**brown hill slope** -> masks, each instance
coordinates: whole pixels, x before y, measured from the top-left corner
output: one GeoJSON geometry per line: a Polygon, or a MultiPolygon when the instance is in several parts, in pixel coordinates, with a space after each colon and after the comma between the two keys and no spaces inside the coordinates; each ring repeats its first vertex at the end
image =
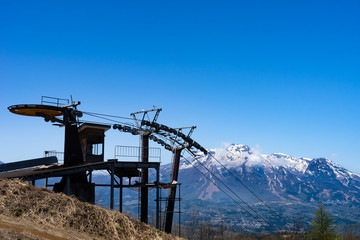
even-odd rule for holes
{"type": "Polygon", "coordinates": [[[4,230],[0,233],[0,237],[12,239],[11,235],[16,238],[37,239],[96,239],[100,238],[109,239],[176,239],[173,235],[166,234],[116,211],[109,211],[97,206],[79,201],[76,199],[60,193],[55,193],[45,188],[37,188],[25,182],[10,180],[0,180],[0,229],[4,230]],[[24,237],[18,237],[10,234],[19,234],[24,237]]]}

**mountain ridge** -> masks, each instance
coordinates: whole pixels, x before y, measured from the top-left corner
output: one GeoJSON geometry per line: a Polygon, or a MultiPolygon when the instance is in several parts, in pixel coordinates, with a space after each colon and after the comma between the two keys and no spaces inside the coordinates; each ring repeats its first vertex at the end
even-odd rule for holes
{"type": "MultiPolygon", "coordinates": [[[[230,160],[234,160],[234,157],[245,156],[245,160],[249,159],[253,161],[248,163],[253,165],[257,165],[261,162],[255,161],[262,157],[264,159],[262,160],[267,160],[267,165],[271,165],[270,163],[271,159],[273,166],[286,167],[292,167],[296,169],[305,171],[304,164],[306,168],[308,164],[312,161],[316,160],[321,161],[325,161],[332,164],[332,165],[337,167],[341,167],[340,165],[335,163],[328,159],[323,157],[311,158],[299,157],[295,157],[284,153],[280,153],[262,154],[257,150],[251,149],[248,145],[240,144],[231,144],[225,149],[220,148],[216,149],[209,149],[209,153],[214,155],[217,159],[218,153],[222,153],[226,152],[234,155],[232,156],[228,154],[227,156],[230,160]],[[294,164],[299,164],[302,166],[297,166],[294,164]],[[285,162],[289,165],[284,165],[285,162]]],[[[360,177],[360,174],[347,170],[347,171],[360,177]]],[[[264,164],[264,161],[261,163],[264,164]]]]}
{"type": "MultiPolygon", "coordinates": [[[[184,172],[191,170],[192,165],[202,169],[201,163],[212,171],[218,177],[231,186],[236,186],[240,184],[230,175],[234,175],[255,191],[265,195],[264,199],[281,200],[287,199],[291,200],[296,199],[309,201],[312,199],[315,201],[325,201],[336,200],[347,201],[350,199],[352,204],[360,204],[360,175],[349,171],[328,159],[324,158],[298,158],[282,153],[262,154],[246,145],[237,144],[233,144],[225,149],[210,149],[207,155],[203,154],[195,158],[189,158],[182,161],[180,167],[180,181],[188,182],[189,178],[181,178],[182,175],[188,175],[184,172]]],[[[193,177],[190,182],[195,182],[201,180],[193,177]]],[[[212,176],[208,172],[204,171],[210,178],[212,176]]]]}
{"type": "MultiPolygon", "coordinates": [[[[224,191],[240,204],[246,203],[254,209],[265,214],[281,229],[285,229],[282,222],[272,216],[265,207],[264,202],[271,206],[275,211],[289,222],[296,222],[296,218],[302,218],[306,222],[310,221],[318,204],[323,203],[335,218],[335,222],[341,226],[360,222],[360,175],[348,170],[326,158],[313,158],[295,157],[282,153],[262,154],[257,149],[253,149],[246,145],[233,144],[224,149],[209,149],[207,154],[201,154],[195,157],[181,159],[179,173],[179,180],[181,184],[181,197],[184,201],[184,218],[192,218],[185,213],[196,206],[204,216],[211,215],[213,219],[224,220],[233,226],[237,226],[241,229],[252,229],[258,231],[254,221],[249,221],[247,213],[241,210],[238,205],[222,192],[224,191]],[[213,173],[211,175],[202,165],[203,165],[213,173]],[[202,172],[198,172],[195,167],[202,172]]],[[[166,181],[166,177],[170,176],[172,164],[162,165],[162,181],[166,181]]]]}

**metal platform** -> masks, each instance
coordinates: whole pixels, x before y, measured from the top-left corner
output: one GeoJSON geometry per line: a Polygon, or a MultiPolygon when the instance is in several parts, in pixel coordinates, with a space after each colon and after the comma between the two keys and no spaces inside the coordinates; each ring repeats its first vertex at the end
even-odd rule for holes
{"type": "Polygon", "coordinates": [[[29,104],[20,104],[18,105],[13,105],[8,107],[9,111],[16,114],[20,115],[31,116],[37,116],[39,117],[45,115],[52,117],[64,115],[64,108],[49,105],[29,104]]]}
{"type": "Polygon", "coordinates": [[[17,179],[21,179],[27,181],[31,181],[46,178],[56,177],[60,177],[86,171],[103,170],[109,170],[114,169],[116,172],[116,169],[121,170],[122,173],[123,171],[124,177],[139,177],[138,172],[135,170],[142,168],[153,168],[159,171],[160,163],[156,162],[150,162],[146,163],[138,162],[125,162],[110,161],[106,162],[92,163],[87,163],[79,165],[73,166],[65,166],[61,164],[57,165],[51,165],[49,166],[32,168],[15,171],[10,172],[0,173],[0,178],[17,179]]]}

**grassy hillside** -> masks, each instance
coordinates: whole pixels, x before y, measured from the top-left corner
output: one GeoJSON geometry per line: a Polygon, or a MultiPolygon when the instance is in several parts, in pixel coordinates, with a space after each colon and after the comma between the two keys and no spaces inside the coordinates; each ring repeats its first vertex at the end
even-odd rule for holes
{"type": "Polygon", "coordinates": [[[26,182],[11,180],[0,180],[0,238],[5,239],[100,239],[177,239],[173,236],[162,232],[116,211],[109,211],[97,206],[82,202],[72,197],[69,197],[61,193],[55,193],[45,188],[38,188],[31,185],[26,182]]]}

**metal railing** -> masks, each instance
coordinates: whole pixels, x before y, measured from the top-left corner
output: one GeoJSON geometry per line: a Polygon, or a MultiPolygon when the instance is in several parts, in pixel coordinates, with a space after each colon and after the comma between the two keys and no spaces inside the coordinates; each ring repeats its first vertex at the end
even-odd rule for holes
{"type": "Polygon", "coordinates": [[[41,99],[41,103],[42,105],[45,104],[53,105],[58,107],[65,104],[69,104],[69,99],[56,98],[54,97],[42,96],[41,99]]]}
{"type": "Polygon", "coordinates": [[[62,152],[58,152],[54,150],[50,150],[48,151],[44,151],[44,157],[48,157],[53,156],[57,157],[58,161],[58,163],[59,163],[63,164],[64,162],[64,153],[62,152]]]}
{"type": "MultiPolygon", "coordinates": [[[[135,159],[140,162],[141,151],[141,147],[133,146],[126,146],[116,145],[115,148],[114,158],[116,159],[123,160],[135,159]]],[[[149,147],[149,160],[153,158],[153,161],[161,162],[161,148],[149,147]]],[[[47,150],[49,151],[44,151],[44,157],[47,157],[54,156],[58,158],[58,162],[62,164],[64,163],[64,152],[60,152],[53,150],[47,150]]]]}
{"type": "MultiPolygon", "coordinates": [[[[141,147],[133,146],[125,146],[117,145],[116,147],[115,145],[114,158],[116,159],[127,158],[132,158],[132,159],[136,158],[139,160],[140,160],[141,152],[141,147]]],[[[161,162],[161,150],[160,148],[150,147],[148,149],[149,155],[149,159],[155,159],[155,161],[161,162]]]]}

